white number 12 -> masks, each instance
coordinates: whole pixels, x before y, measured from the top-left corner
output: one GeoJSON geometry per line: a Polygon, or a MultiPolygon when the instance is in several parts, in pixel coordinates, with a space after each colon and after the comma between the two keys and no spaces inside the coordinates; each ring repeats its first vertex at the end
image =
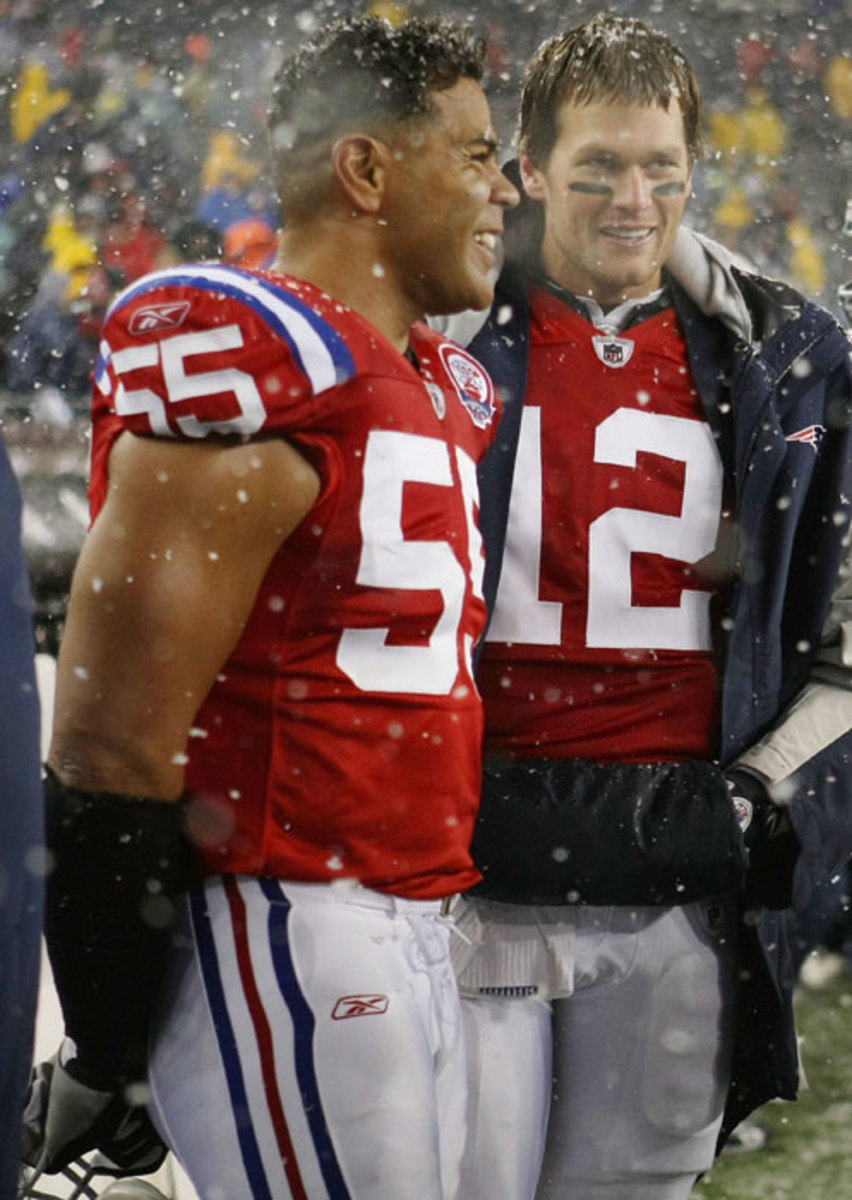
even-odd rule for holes
{"type": "MultiPolygon", "coordinates": [[[[650,553],[693,564],[714,550],[721,516],[723,478],[721,461],[710,427],[702,421],[622,408],[603,421],[595,432],[594,461],[635,468],[640,450],[682,461],[685,467],[681,514],[673,516],[632,508],[613,507],[589,524],[586,646],[597,648],[704,650],[710,648],[709,591],[683,588],[678,606],[645,606],[633,604],[631,570],[633,553],[650,553]]],[[[542,482],[540,409],[524,409],[501,580],[488,640],[556,646],[561,640],[562,604],[538,598],[542,535],[542,482]]]]}

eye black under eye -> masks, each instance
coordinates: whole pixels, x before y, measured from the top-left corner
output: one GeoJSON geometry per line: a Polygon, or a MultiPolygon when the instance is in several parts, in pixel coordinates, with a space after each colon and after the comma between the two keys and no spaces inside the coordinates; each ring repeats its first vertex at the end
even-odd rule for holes
{"type": "Polygon", "coordinates": [[[652,190],[655,195],[661,197],[677,195],[683,194],[686,189],[686,185],[684,181],[680,180],[671,180],[655,186],[652,190]]]}

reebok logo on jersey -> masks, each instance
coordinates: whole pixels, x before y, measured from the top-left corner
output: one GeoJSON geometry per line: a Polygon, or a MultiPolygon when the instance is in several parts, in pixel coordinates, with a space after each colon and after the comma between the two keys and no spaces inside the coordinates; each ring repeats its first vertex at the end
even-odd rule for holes
{"type": "Polygon", "coordinates": [[[786,436],[785,440],[788,442],[799,442],[807,444],[816,452],[826,431],[825,427],[821,425],[812,425],[786,436]]]}
{"type": "Polygon", "coordinates": [[[477,427],[483,429],[491,423],[496,412],[492,380],[477,361],[454,344],[445,343],[440,346],[440,356],[466,409],[477,427]]]}
{"type": "Polygon", "coordinates": [[[597,335],[592,338],[595,351],[601,362],[608,366],[617,368],[625,366],[632,356],[636,344],[630,339],[611,336],[597,335]]]}
{"type": "Polygon", "coordinates": [[[382,994],[355,994],[341,997],[336,1003],[331,1014],[333,1020],[341,1020],[372,1015],[383,1015],[389,1008],[389,997],[382,994]]]}
{"type": "Polygon", "coordinates": [[[176,328],[183,324],[191,308],[191,301],[181,301],[147,306],[136,311],[128,324],[128,333],[137,336],[161,330],[176,328]]]}

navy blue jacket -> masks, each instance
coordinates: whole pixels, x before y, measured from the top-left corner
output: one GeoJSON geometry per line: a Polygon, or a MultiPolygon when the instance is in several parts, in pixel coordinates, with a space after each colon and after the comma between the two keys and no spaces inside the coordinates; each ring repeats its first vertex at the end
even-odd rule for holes
{"type": "MultiPolygon", "coordinates": [[[[748,312],[750,337],[743,337],[716,315],[708,316],[672,278],[669,282],[698,391],[720,448],[729,496],[734,497],[739,549],[720,662],[722,693],[720,766],[728,766],[784,720],[787,708],[819,670],[818,655],[842,563],[852,487],[852,376],[849,340],[832,316],[783,285],[734,269],[730,278],[748,312]],[[790,435],[814,427],[812,439],[788,441],[790,435]]],[[[723,1136],[750,1111],[775,1095],[794,1099],[799,1081],[792,1005],[793,973],[784,914],[764,910],[744,915],[742,927],[742,978],[733,1074],[723,1136]]],[[[486,595],[492,607],[499,577],[517,433],[526,382],[529,323],[524,275],[510,264],[503,271],[490,318],[468,347],[490,371],[504,401],[504,415],[495,444],[480,472],[483,530],[487,551],[486,595]]],[[[794,886],[794,905],[804,905],[816,883],[827,879],[852,852],[852,734],[846,729],[826,746],[816,744],[794,772],[791,815],[801,846],[794,886]]],[[[830,686],[852,687],[849,678],[830,686]]]]}

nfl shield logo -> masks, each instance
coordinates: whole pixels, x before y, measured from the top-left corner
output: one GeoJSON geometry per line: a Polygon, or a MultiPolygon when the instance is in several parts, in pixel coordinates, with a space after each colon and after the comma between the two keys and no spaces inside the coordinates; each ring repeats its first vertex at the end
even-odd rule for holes
{"type": "Polygon", "coordinates": [[[599,335],[592,338],[595,351],[601,362],[608,366],[616,368],[625,366],[630,359],[634,349],[634,342],[626,338],[599,335]]]}

